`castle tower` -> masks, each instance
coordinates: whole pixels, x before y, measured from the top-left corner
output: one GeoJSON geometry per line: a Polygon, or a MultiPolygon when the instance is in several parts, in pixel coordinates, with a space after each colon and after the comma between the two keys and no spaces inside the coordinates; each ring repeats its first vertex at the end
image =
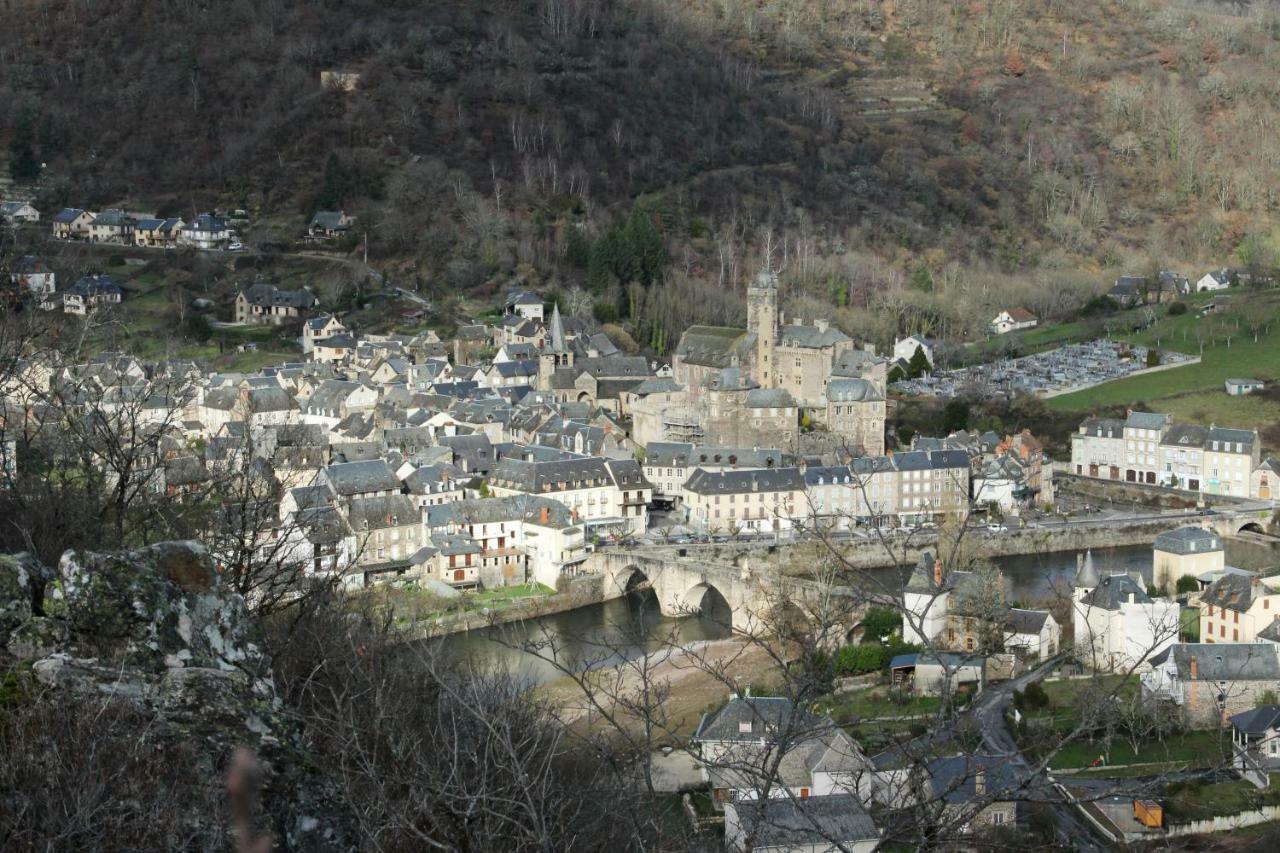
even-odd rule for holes
{"type": "Polygon", "coordinates": [[[778,333],[778,290],[776,273],[767,268],[762,270],[747,291],[748,331],[756,335],[756,355],[755,374],[759,385],[763,388],[779,388],[779,381],[775,351],[778,333]]]}

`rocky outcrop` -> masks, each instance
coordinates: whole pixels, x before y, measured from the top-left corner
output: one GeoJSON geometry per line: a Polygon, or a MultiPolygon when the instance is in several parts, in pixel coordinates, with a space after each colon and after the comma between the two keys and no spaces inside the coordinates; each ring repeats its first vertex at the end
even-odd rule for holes
{"type": "MultiPolygon", "coordinates": [[[[324,779],[310,770],[298,729],[286,716],[274,688],[270,663],[256,623],[241,597],[229,592],[207,550],[195,542],[169,542],[126,553],[66,553],[53,573],[23,555],[0,557],[0,670],[8,656],[11,669],[32,680],[33,692],[125,703],[150,718],[147,737],[195,748],[197,759],[189,771],[219,790],[225,766],[237,744],[255,751],[266,772],[263,806],[281,850],[345,850],[355,846],[324,779]]],[[[203,850],[227,847],[224,815],[191,814],[192,833],[208,841],[203,850]]]]}

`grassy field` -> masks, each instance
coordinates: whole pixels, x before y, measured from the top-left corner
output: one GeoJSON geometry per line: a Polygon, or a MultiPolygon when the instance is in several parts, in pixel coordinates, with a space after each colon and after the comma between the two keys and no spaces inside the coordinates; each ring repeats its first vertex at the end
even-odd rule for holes
{"type": "Polygon", "coordinates": [[[1204,294],[1188,299],[1190,310],[1182,316],[1167,316],[1167,306],[1157,306],[1158,321],[1142,332],[1114,335],[1117,339],[1201,356],[1201,363],[1111,382],[1093,388],[1048,400],[1049,407],[1063,411],[1092,412],[1140,404],[1190,422],[1228,424],[1245,427],[1260,426],[1280,420],[1280,403],[1254,396],[1229,397],[1223,388],[1226,378],[1252,377],[1270,380],[1280,376],[1280,293],[1251,293],[1236,289],[1230,292],[1233,307],[1222,313],[1201,318],[1196,310],[1212,297],[1204,294]]]}
{"type": "Polygon", "coordinates": [[[1280,803],[1280,790],[1276,789],[1277,776],[1273,775],[1271,788],[1259,792],[1250,782],[1242,780],[1209,784],[1195,784],[1189,783],[1170,785],[1164,805],[1166,822],[1183,823],[1234,814],[1264,806],[1280,803]]]}
{"type": "Polygon", "coordinates": [[[941,704],[939,697],[923,696],[911,696],[901,703],[895,702],[888,694],[887,688],[877,687],[834,698],[830,713],[833,719],[842,724],[878,717],[896,717],[920,715],[936,713],[941,704]]]}
{"type": "Polygon", "coordinates": [[[1211,766],[1221,764],[1230,754],[1229,734],[1207,731],[1196,731],[1170,736],[1161,741],[1155,740],[1140,742],[1139,749],[1135,751],[1130,743],[1120,740],[1113,740],[1109,747],[1104,743],[1085,740],[1071,742],[1059,750],[1050,763],[1054,769],[1069,769],[1089,767],[1099,756],[1103,756],[1106,765],[1120,765],[1158,763],[1188,766],[1211,766]]]}

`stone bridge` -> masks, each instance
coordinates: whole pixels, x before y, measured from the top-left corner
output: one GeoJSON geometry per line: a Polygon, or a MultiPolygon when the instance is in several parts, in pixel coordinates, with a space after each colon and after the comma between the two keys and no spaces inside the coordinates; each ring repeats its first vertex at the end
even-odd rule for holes
{"type": "Polygon", "coordinates": [[[1223,537],[1245,534],[1274,537],[1275,533],[1272,521],[1277,509],[1271,502],[1254,501],[1247,503],[1242,503],[1228,509],[1216,509],[1213,516],[1205,516],[1206,526],[1223,537]]]}
{"type": "Polygon", "coordinates": [[[604,598],[618,598],[647,585],[655,591],[663,615],[681,616],[699,612],[719,596],[732,614],[733,631],[752,634],[774,631],[787,620],[802,619],[836,646],[859,638],[868,599],[848,587],[828,585],[814,580],[786,576],[764,560],[740,559],[737,563],[713,562],[688,553],[685,549],[657,546],[624,548],[606,548],[595,551],[586,562],[583,569],[602,578],[604,598]]]}

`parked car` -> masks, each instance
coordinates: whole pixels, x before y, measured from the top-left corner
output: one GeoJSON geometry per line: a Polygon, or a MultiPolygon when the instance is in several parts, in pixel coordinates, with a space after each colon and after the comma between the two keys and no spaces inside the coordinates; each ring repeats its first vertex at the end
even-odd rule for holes
{"type": "Polygon", "coordinates": [[[1007,533],[1008,529],[1005,525],[992,523],[994,524],[988,524],[986,528],[987,532],[993,534],[1000,534],[1007,533]]]}
{"type": "Polygon", "coordinates": [[[228,244],[227,250],[233,252],[243,251],[245,247],[241,242],[237,241],[233,241],[228,244]]]}

